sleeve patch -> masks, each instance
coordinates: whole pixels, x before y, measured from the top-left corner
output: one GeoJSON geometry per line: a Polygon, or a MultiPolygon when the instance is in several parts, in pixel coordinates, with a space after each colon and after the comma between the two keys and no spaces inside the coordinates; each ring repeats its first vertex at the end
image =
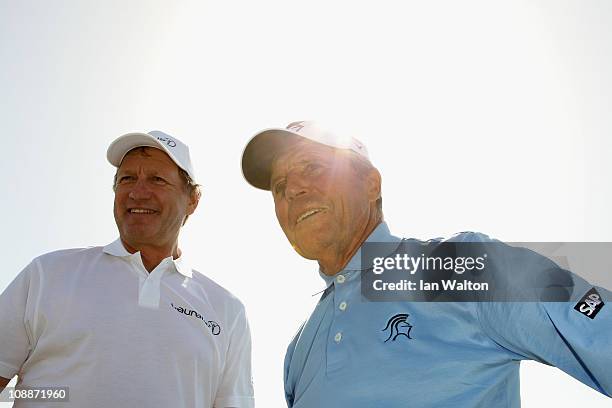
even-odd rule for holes
{"type": "Polygon", "coordinates": [[[604,303],[601,296],[595,288],[590,289],[574,307],[574,311],[575,310],[593,320],[599,312],[603,307],[604,303]]]}

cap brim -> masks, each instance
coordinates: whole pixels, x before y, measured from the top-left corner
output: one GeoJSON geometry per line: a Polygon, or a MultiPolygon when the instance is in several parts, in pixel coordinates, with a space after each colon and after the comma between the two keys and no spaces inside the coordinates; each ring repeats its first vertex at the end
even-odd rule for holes
{"type": "Polygon", "coordinates": [[[285,129],[274,128],[265,130],[253,136],[244,149],[242,157],[242,171],[244,176],[248,183],[257,188],[264,190],[270,190],[271,165],[276,155],[285,148],[305,138],[285,129]]]}
{"type": "Polygon", "coordinates": [[[157,148],[168,154],[171,153],[154,137],[145,133],[128,133],[114,140],[107,149],[107,159],[114,167],[119,167],[123,159],[128,152],[134,148],[144,146],[157,148]]]}

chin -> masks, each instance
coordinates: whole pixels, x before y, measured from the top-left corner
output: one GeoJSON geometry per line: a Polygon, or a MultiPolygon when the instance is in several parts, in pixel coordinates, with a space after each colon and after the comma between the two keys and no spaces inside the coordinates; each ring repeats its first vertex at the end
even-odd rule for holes
{"type": "Polygon", "coordinates": [[[125,232],[122,237],[123,237],[126,242],[140,243],[153,241],[153,234],[145,232],[146,231],[135,231],[131,230],[133,231],[125,231],[125,232]]]}
{"type": "Polygon", "coordinates": [[[311,260],[318,260],[318,259],[317,255],[313,252],[306,251],[297,246],[293,246],[294,250],[301,256],[306,259],[311,260]]]}
{"type": "Polygon", "coordinates": [[[307,259],[314,260],[318,260],[323,252],[333,244],[333,241],[322,237],[319,239],[310,239],[303,242],[297,242],[293,246],[296,251],[303,257],[307,259]]]}

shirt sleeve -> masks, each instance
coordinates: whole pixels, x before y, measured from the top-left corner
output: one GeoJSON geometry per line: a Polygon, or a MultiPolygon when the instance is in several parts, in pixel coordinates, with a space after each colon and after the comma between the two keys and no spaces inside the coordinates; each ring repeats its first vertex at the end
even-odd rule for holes
{"type": "MultiPolygon", "coordinates": [[[[612,293],[604,288],[593,286],[576,274],[566,271],[561,286],[567,293],[567,301],[552,301],[483,302],[478,304],[478,316],[483,329],[490,338],[501,346],[517,354],[519,359],[531,359],[559,368],[585,384],[607,396],[612,396],[612,305],[606,304],[612,301],[612,293]],[[588,297],[596,292],[596,297],[588,297]]],[[[560,269],[554,262],[536,253],[532,252],[504,271],[509,277],[520,276],[522,270],[529,270],[531,265],[539,265],[548,270],[560,269]]]]}
{"type": "Polygon", "coordinates": [[[31,338],[28,324],[26,320],[26,311],[30,294],[30,279],[33,262],[22,271],[4,291],[0,296],[0,376],[6,378],[11,378],[18,374],[23,364],[29,355],[32,348],[31,338]]]}
{"type": "Polygon", "coordinates": [[[230,333],[230,341],[220,385],[218,389],[214,404],[214,408],[254,408],[254,394],[252,378],[251,357],[251,340],[250,329],[243,306],[241,309],[230,333]]]}

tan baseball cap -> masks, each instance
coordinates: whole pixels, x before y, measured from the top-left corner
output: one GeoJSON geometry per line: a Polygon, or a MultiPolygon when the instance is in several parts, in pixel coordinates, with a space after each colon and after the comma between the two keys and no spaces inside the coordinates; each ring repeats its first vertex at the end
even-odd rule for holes
{"type": "Polygon", "coordinates": [[[248,183],[257,188],[264,190],[270,190],[271,165],[276,154],[282,149],[301,140],[305,139],[339,149],[351,150],[369,161],[369,157],[366,146],[354,137],[341,137],[320,127],[317,123],[310,121],[291,122],[286,128],[273,128],[264,130],[253,136],[247,144],[242,155],[242,172],[248,183]]]}

